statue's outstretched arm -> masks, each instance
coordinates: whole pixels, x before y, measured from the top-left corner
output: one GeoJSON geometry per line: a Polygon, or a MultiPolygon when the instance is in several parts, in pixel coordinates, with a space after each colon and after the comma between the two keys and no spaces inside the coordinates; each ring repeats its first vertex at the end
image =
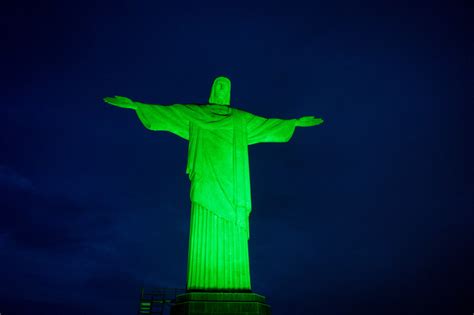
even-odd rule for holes
{"type": "Polygon", "coordinates": [[[306,116],[296,119],[289,119],[267,118],[248,113],[246,115],[247,120],[246,124],[247,126],[248,144],[254,144],[264,142],[286,142],[290,140],[296,127],[309,127],[321,124],[324,121],[320,118],[316,118],[313,116],[306,116]]]}
{"type": "Polygon", "coordinates": [[[126,97],[120,96],[117,96],[113,97],[105,97],[103,100],[107,103],[118,107],[125,108],[136,109],[137,107],[135,103],[130,99],[126,97]]]}
{"type": "Polygon", "coordinates": [[[167,131],[175,134],[189,141],[189,123],[190,121],[199,117],[199,113],[198,106],[191,104],[177,104],[169,105],[147,104],[137,102],[125,97],[119,96],[109,97],[104,98],[104,101],[109,104],[119,107],[124,108],[134,109],[140,120],[146,128],[155,131],[167,131]]]}
{"type": "Polygon", "coordinates": [[[246,123],[247,131],[247,142],[249,145],[258,143],[267,142],[285,142],[289,141],[292,136],[296,126],[297,119],[290,119],[268,118],[261,117],[253,114],[246,114],[245,116],[247,119],[246,123]]]}
{"type": "Polygon", "coordinates": [[[313,116],[304,116],[296,120],[296,126],[299,127],[310,127],[318,125],[323,123],[325,121],[321,118],[316,118],[313,116]]]}

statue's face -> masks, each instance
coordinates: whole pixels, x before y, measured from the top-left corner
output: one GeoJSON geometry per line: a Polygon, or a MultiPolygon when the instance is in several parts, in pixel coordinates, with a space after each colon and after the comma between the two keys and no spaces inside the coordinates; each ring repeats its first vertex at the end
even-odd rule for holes
{"type": "Polygon", "coordinates": [[[228,91],[228,86],[225,82],[221,81],[220,80],[217,84],[215,91],[215,95],[217,99],[221,99],[222,100],[227,95],[228,91]]]}
{"type": "Polygon", "coordinates": [[[225,77],[217,77],[214,81],[211,90],[209,101],[210,104],[231,106],[230,105],[231,83],[229,79],[225,77]]]}

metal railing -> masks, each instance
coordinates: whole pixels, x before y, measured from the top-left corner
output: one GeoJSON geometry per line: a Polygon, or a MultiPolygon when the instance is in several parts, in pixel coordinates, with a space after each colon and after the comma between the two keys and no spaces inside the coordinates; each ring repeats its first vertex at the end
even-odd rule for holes
{"type": "Polygon", "coordinates": [[[175,303],[177,295],[186,293],[186,289],[174,288],[142,288],[140,295],[140,304],[139,309],[137,315],[164,315],[169,314],[170,307],[175,303]]]}

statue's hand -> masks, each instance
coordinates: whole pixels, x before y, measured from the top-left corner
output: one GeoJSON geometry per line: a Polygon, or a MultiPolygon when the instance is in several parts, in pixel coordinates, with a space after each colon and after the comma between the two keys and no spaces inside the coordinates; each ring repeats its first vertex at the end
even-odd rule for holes
{"type": "Polygon", "coordinates": [[[321,124],[324,122],[322,118],[316,118],[313,116],[305,116],[296,120],[296,126],[301,127],[309,127],[321,124]]]}
{"type": "Polygon", "coordinates": [[[103,99],[106,103],[119,107],[125,108],[136,109],[136,106],[132,100],[128,98],[120,96],[116,96],[114,97],[106,97],[103,99]]]}

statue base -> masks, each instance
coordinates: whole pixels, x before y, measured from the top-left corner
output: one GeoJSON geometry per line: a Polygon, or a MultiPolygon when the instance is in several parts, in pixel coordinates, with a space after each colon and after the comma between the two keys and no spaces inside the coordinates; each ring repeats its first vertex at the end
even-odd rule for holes
{"type": "Polygon", "coordinates": [[[176,304],[171,307],[170,315],[206,315],[210,314],[217,315],[236,315],[240,314],[251,315],[271,315],[271,308],[265,301],[265,297],[254,293],[246,293],[210,292],[191,292],[176,296],[176,304]]]}

